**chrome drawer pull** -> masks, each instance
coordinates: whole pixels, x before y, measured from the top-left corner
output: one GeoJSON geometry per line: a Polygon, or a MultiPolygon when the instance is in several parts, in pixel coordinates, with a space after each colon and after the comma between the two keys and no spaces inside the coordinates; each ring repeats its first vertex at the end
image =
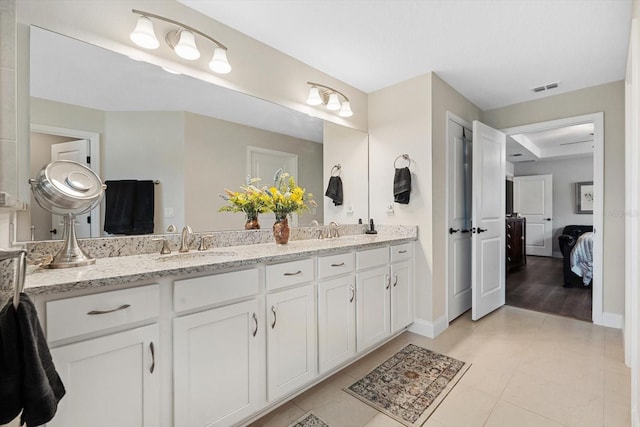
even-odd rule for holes
{"type": "Polygon", "coordinates": [[[105,311],[97,310],[93,310],[89,312],[87,312],[87,315],[98,315],[111,313],[129,308],[132,305],[128,304],[125,304],[121,306],[111,310],[103,310],[105,311]]]}
{"type": "Polygon", "coordinates": [[[354,301],[355,297],[355,290],[353,286],[350,286],[350,289],[352,293],[351,297],[349,302],[352,303],[354,301]]]}
{"type": "Polygon", "coordinates": [[[402,254],[407,253],[407,250],[399,250],[398,253],[402,254]]]}
{"type": "Polygon", "coordinates": [[[154,343],[152,342],[150,342],[150,346],[149,346],[152,358],[152,363],[150,368],[150,372],[152,375],[155,369],[155,354],[154,343]]]}
{"type": "Polygon", "coordinates": [[[385,273],[386,289],[389,289],[391,284],[390,280],[390,276],[386,274],[385,273]]]}
{"type": "Polygon", "coordinates": [[[394,277],[395,279],[393,285],[393,287],[397,287],[396,286],[398,282],[398,275],[394,273],[394,277]]]}
{"type": "Polygon", "coordinates": [[[336,264],[331,264],[332,267],[338,267],[343,266],[346,264],[343,262],[336,264]]]}
{"type": "Polygon", "coordinates": [[[284,276],[293,276],[302,274],[302,271],[300,270],[296,271],[298,272],[292,273],[284,273],[284,276]]]}
{"type": "Polygon", "coordinates": [[[254,338],[257,334],[258,330],[258,321],[256,313],[254,311],[253,315],[253,319],[255,323],[255,330],[253,332],[253,336],[254,338]]]}

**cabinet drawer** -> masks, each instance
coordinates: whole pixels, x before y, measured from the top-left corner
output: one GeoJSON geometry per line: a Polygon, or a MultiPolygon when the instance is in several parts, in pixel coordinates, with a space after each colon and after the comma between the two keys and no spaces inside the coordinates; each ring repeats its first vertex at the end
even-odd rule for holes
{"type": "Polygon", "coordinates": [[[355,267],[354,257],[354,253],[341,254],[318,257],[318,278],[324,278],[334,276],[346,273],[353,272],[355,267]]]}
{"type": "Polygon", "coordinates": [[[266,290],[273,290],[285,287],[310,281],[312,281],[314,277],[314,264],[312,259],[305,259],[302,260],[278,264],[268,265],[266,268],[266,290]]]}
{"type": "Polygon", "coordinates": [[[356,265],[358,270],[366,269],[371,267],[383,265],[389,263],[389,250],[387,246],[379,248],[360,251],[356,252],[356,265]]]}
{"type": "Polygon", "coordinates": [[[409,259],[413,258],[413,252],[414,244],[412,242],[403,244],[391,246],[391,260],[392,262],[409,259]]]}
{"type": "Polygon", "coordinates": [[[259,292],[259,277],[257,269],[244,270],[199,277],[180,280],[175,281],[174,288],[174,311],[178,312],[221,303],[237,299],[254,295],[259,292]]]}
{"type": "Polygon", "coordinates": [[[107,329],[157,317],[159,313],[159,284],[139,287],[46,302],[47,338],[49,342],[107,329]]]}

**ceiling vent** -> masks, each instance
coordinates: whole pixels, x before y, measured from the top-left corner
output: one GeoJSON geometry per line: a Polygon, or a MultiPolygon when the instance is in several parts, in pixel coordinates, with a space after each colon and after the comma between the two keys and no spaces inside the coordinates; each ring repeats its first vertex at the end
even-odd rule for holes
{"type": "Polygon", "coordinates": [[[543,91],[555,89],[559,87],[559,82],[554,82],[548,84],[532,88],[531,90],[535,93],[543,92],[543,91]]]}

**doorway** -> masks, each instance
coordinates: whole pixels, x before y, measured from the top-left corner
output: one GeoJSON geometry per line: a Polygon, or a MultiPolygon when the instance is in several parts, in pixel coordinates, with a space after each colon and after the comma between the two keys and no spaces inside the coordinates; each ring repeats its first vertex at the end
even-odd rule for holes
{"type": "MultiPolygon", "coordinates": [[[[553,219],[552,252],[540,251],[527,254],[527,264],[507,276],[507,304],[573,317],[602,324],[602,310],[603,180],[603,113],[587,115],[503,129],[506,135],[521,143],[521,153],[511,152],[507,160],[514,163],[514,178],[548,174],[553,176],[553,187],[555,191],[552,214],[535,219],[553,219]],[[561,236],[566,232],[576,241],[579,237],[572,226],[576,226],[583,233],[593,227],[591,266],[589,271],[592,275],[591,285],[584,288],[582,281],[572,282],[573,288],[566,288],[567,274],[571,275],[570,252],[572,247],[563,245],[561,236]],[[578,199],[576,188],[586,181],[593,187],[593,211],[591,215],[584,214],[576,204],[578,199]],[[556,143],[532,144],[532,140],[541,135],[555,135],[556,143]],[[577,129],[588,132],[585,136],[571,140],[569,134],[577,129]],[[512,154],[521,154],[515,158],[512,154]]],[[[529,215],[527,219],[527,234],[529,234],[529,215]]]]}

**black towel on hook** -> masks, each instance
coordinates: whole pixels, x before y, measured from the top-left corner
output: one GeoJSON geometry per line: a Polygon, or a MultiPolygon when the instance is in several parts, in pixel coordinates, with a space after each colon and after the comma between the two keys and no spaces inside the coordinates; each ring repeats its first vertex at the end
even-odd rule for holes
{"type": "Polygon", "coordinates": [[[394,195],[394,201],[401,204],[408,204],[410,199],[411,185],[411,175],[410,171],[408,167],[402,168],[395,168],[394,181],[393,185],[394,195]]]}
{"type": "Polygon", "coordinates": [[[329,180],[328,187],[324,195],[332,199],[335,206],[339,206],[343,204],[343,185],[340,176],[331,176],[329,180]]]}
{"type": "Polygon", "coordinates": [[[12,299],[0,310],[0,419],[0,424],[7,424],[16,418],[22,409],[21,389],[22,367],[20,354],[19,333],[17,323],[16,312],[14,308],[12,299]]]}
{"type": "Polygon", "coordinates": [[[58,403],[65,394],[65,388],[54,366],[45,337],[39,322],[35,306],[26,294],[20,293],[20,303],[17,308],[16,315],[22,352],[23,374],[21,391],[23,411],[21,417],[21,424],[26,423],[28,427],[43,425],[53,418],[57,410],[58,403]]]}

